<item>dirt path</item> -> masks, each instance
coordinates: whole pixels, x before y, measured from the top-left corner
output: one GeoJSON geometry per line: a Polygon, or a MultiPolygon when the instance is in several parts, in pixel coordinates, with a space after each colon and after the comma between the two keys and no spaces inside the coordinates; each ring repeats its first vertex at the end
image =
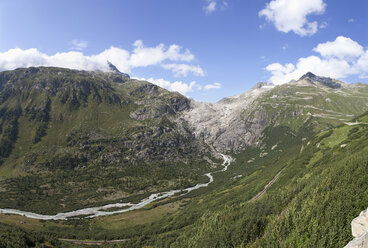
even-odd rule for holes
{"type": "Polygon", "coordinates": [[[67,242],[75,244],[93,245],[97,245],[110,244],[119,243],[127,241],[127,239],[117,240],[111,240],[97,241],[99,240],[93,241],[83,240],[65,239],[58,239],[61,241],[67,242]]]}
{"type": "Polygon", "coordinates": [[[282,171],[278,172],[275,176],[264,188],[261,192],[260,192],[254,197],[249,201],[252,202],[260,198],[261,197],[262,197],[269,187],[271,187],[273,183],[275,183],[278,179],[281,172],[282,171]]]}

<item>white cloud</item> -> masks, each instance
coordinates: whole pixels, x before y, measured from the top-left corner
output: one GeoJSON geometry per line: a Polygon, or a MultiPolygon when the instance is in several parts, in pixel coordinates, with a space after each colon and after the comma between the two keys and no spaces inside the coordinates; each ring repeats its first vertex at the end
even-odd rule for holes
{"type": "Polygon", "coordinates": [[[38,66],[46,63],[46,60],[43,54],[40,54],[38,50],[34,48],[26,50],[18,49],[20,48],[14,48],[16,49],[11,49],[6,52],[2,53],[0,53],[0,71],[14,69],[20,67],[38,66]]]}
{"type": "Polygon", "coordinates": [[[155,47],[145,47],[141,40],[136,40],[133,45],[135,47],[132,54],[130,58],[130,64],[134,67],[142,67],[160,63],[166,60],[175,61],[183,61],[188,62],[194,60],[194,55],[190,53],[190,51],[186,49],[183,53],[181,47],[177,45],[170,45],[167,49],[164,44],[160,44],[155,47]]]}
{"type": "Polygon", "coordinates": [[[200,85],[194,81],[188,82],[190,83],[186,83],[182,81],[177,81],[171,82],[167,80],[161,78],[157,79],[151,78],[146,79],[144,78],[135,78],[135,79],[147,81],[166,89],[170,91],[175,91],[185,95],[190,92],[197,91],[205,90],[218,89],[222,87],[223,86],[219,83],[208,84],[204,86],[200,85]]]}
{"type": "Polygon", "coordinates": [[[209,15],[218,10],[224,11],[225,10],[229,7],[229,3],[228,1],[212,0],[203,0],[207,3],[205,4],[207,5],[203,6],[203,9],[207,15],[209,15]]]}
{"type": "Polygon", "coordinates": [[[72,40],[72,45],[73,45],[72,49],[75,50],[81,51],[82,50],[86,48],[87,48],[88,44],[88,42],[83,40],[72,40]]]}
{"type": "Polygon", "coordinates": [[[335,41],[331,41],[324,43],[320,44],[315,48],[313,50],[319,53],[324,57],[335,57],[340,59],[349,58],[354,58],[360,56],[364,53],[364,51],[363,47],[356,42],[349,38],[342,36],[338,36],[335,41]]]}
{"type": "Polygon", "coordinates": [[[362,78],[368,78],[368,49],[358,60],[356,64],[356,70],[360,71],[363,73],[359,76],[362,78]]]}
{"type": "Polygon", "coordinates": [[[201,89],[201,86],[197,85],[198,84],[194,81],[193,81],[189,83],[185,83],[181,81],[176,81],[171,83],[170,81],[160,78],[161,79],[147,78],[149,79],[142,78],[138,78],[136,79],[147,81],[166,89],[170,91],[175,91],[185,95],[189,92],[191,92],[195,89],[201,89]]]}
{"type": "Polygon", "coordinates": [[[206,13],[206,14],[210,14],[216,10],[216,5],[217,5],[216,1],[206,0],[208,4],[205,7],[204,5],[204,9],[206,13]]]}
{"type": "Polygon", "coordinates": [[[203,70],[200,66],[196,65],[180,64],[163,64],[162,67],[166,69],[171,70],[174,74],[175,77],[183,76],[186,77],[189,71],[195,75],[200,76],[204,76],[205,74],[203,70]]]}
{"type": "Polygon", "coordinates": [[[130,72],[131,66],[129,63],[129,58],[130,56],[128,51],[115,47],[111,47],[99,54],[88,56],[84,55],[83,53],[74,51],[62,53],[57,53],[53,55],[47,55],[34,48],[24,50],[19,48],[11,49],[0,54],[0,71],[15,69],[20,67],[41,66],[53,66],[84,70],[99,70],[108,71],[107,60],[116,65],[121,71],[130,72]]]}
{"type": "Polygon", "coordinates": [[[297,65],[289,64],[282,65],[279,63],[275,63],[268,66],[266,68],[267,71],[271,72],[272,76],[271,75],[270,81],[275,84],[281,84],[289,82],[289,81],[299,79],[303,75],[308,72],[312,72],[317,75],[322,76],[326,76],[334,78],[343,78],[347,76],[353,70],[350,66],[346,61],[335,59],[329,59],[325,60],[317,56],[311,56],[304,58],[300,58],[296,64],[297,65]]]}
{"type": "Polygon", "coordinates": [[[327,28],[328,24],[325,20],[324,22],[321,23],[319,27],[321,28],[319,29],[322,29],[327,28]]]}
{"type": "Polygon", "coordinates": [[[288,48],[288,44],[286,44],[282,46],[282,50],[286,50],[288,48]]]}
{"type": "Polygon", "coordinates": [[[350,23],[354,23],[352,22],[356,21],[352,18],[348,19],[349,24],[350,23]]]}
{"type": "Polygon", "coordinates": [[[311,14],[320,14],[324,13],[326,5],[322,0],[273,0],[265,5],[267,6],[259,12],[259,17],[265,17],[267,21],[272,22],[275,26],[277,30],[287,33],[291,31],[301,36],[311,35],[317,32],[318,28],[318,21],[311,22],[307,20],[307,16],[311,14]]]}
{"type": "Polygon", "coordinates": [[[98,54],[90,55],[85,55],[79,51],[73,51],[49,55],[41,52],[35,48],[25,50],[18,48],[11,49],[5,52],[0,53],[0,71],[16,69],[20,67],[41,66],[53,66],[84,70],[97,70],[108,71],[107,61],[111,62],[122,72],[130,73],[132,68],[138,67],[155,66],[161,66],[166,69],[172,70],[174,74],[178,76],[182,75],[185,76],[189,73],[193,73],[200,76],[205,75],[202,69],[199,65],[183,64],[173,64],[169,66],[168,62],[192,62],[196,57],[188,50],[183,50],[183,48],[174,44],[167,47],[163,44],[153,47],[145,47],[142,41],[138,40],[133,44],[134,48],[132,52],[118,47],[111,47],[98,54]]]}
{"type": "Polygon", "coordinates": [[[214,89],[218,89],[222,87],[222,86],[221,84],[216,82],[217,83],[209,84],[205,85],[204,88],[206,90],[214,89]]]}
{"type": "Polygon", "coordinates": [[[262,24],[258,26],[260,30],[261,28],[261,30],[264,29],[266,26],[266,24],[262,24]]]}
{"type": "Polygon", "coordinates": [[[307,72],[311,72],[317,75],[341,79],[351,75],[357,75],[360,77],[364,77],[368,76],[368,50],[365,51],[361,45],[347,37],[338,36],[335,41],[331,41],[319,44],[312,50],[320,54],[318,56],[314,55],[306,57],[300,58],[295,65],[290,63],[283,65],[279,63],[274,63],[267,66],[266,70],[272,74],[270,81],[276,84],[288,83],[289,81],[298,79],[307,72]]]}

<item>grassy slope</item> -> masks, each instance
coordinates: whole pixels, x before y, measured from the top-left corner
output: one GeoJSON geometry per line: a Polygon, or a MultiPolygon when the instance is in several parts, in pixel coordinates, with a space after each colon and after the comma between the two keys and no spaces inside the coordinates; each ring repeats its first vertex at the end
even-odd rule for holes
{"type": "MultiPolygon", "coordinates": [[[[350,222],[361,210],[366,208],[368,183],[365,171],[367,167],[368,125],[361,124],[354,126],[341,126],[330,131],[317,134],[303,143],[304,148],[301,153],[300,144],[281,152],[272,152],[267,156],[248,163],[249,157],[259,154],[259,150],[248,151],[250,154],[239,154],[228,173],[221,176],[224,181],[214,189],[191,199],[183,208],[155,222],[126,229],[116,226],[130,237],[138,236],[126,243],[126,247],[148,245],[155,247],[315,247],[341,247],[351,239],[350,222]],[[268,190],[265,195],[255,202],[248,202],[280,171],[280,178],[268,190]],[[231,179],[233,175],[238,175],[243,174],[239,179],[231,179]],[[340,146],[346,144],[345,148],[340,146]]],[[[367,115],[360,117],[359,122],[368,121],[367,115]]]]}
{"type": "Polygon", "coordinates": [[[368,110],[368,106],[367,102],[368,98],[367,91],[368,87],[365,85],[349,85],[337,90],[322,86],[316,87],[296,83],[292,85],[287,84],[276,87],[270,91],[263,97],[257,100],[257,104],[263,107],[271,113],[270,118],[271,125],[280,125],[289,126],[292,130],[297,131],[302,127],[306,121],[314,117],[314,131],[318,132],[321,130],[335,126],[349,120],[354,116],[361,114],[368,110]]]}
{"type": "MultiPolygon", "coordinates": [[[[171,245],[173,247],[270,247],[343,247],[351,238],[350,222],[361,210],[366,208],[368,197],[367,191],[368,185],[367,177],[365,172],[368,165],[368,125],[359,125],[357,126],[342,126],[314,137],[310,141],[305,141],[303,153],[298,153],[298,149],[290,150],[289,157],[269,165],[274,168],[278,166],[277,171],[283,168],[280,178],[267,192],[262,198],[252,203],[248,202],[250,195],[254,195],[254,191],[250,194],[251,184],[243,179],[238,185],[228,189],[231,195],[227,201],[221,198],[205,199],[214,202],[206,205],[210,206],[218,204],[221,208],[211,208],[186,230],[179,235],[171,245]],[[345,148],[340,146],[346,144],[345,148]]],[[[157,246],[162,246],[161,238],[156,241],[157,246]]],[[[265,178],[266,176],[259,173],[258,177],[265,178]]],[[[261,184],[266,185],[265,180],[261,184]]],[[[362,120],[367,119],[365,115],[362,120]]],[[[273,176],[269,174],[268,179],[273,176]]]]}

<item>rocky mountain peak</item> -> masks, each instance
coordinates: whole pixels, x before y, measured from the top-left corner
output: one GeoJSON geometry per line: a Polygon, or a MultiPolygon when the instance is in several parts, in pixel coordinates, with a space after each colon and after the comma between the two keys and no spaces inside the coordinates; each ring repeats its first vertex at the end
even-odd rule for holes
{"type": "Polygon", "coordinates": [[[109,67],[109,69],[112,71],[110,72],[122,73],[117,69],[118,68],[114,65],[109,61],[107,61],[107,63],[109,67]]]}
{"type": "Polygon", "coordinates": [[[266,86],[269,85],[265,82],[259,82],[255,84],[252,88],[253,89],[258,89],[264,87],[262,86],[266,86]]]}
{"type": "Polygon", "coordinates": [[[125,77],[130,78],[130,76],[128,74],[120,72],[120,70],[113,64],[109,61],[107,61],[108,66],[110,70],[110,72],[117,73],[122,76],[125,77]]]}
{"type": "Polygon", "coordinates": [[[335,89],[341,88],[343,86],[335,80],[329,77],[323,77],[317,76],[311,72],[307,72],[307,73],[303,75],[300,79],[301,80],[307,80],[311,82],[312,83],[316,82],[328,87],[335,89]]]}
{"type": "Polygon", "coordinates": [[[307,78],[312,79],[318,76],[316,76],[316,75],[311,72],[307,72],[307,73],[303,75],[300,79],[302,79],[307,78]]]}

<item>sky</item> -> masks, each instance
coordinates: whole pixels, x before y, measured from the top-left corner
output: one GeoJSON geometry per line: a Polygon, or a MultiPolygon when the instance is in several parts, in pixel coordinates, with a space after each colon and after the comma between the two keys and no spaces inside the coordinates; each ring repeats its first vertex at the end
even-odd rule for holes
{"type": "Polygon", "coordinates": [[[318,75],[336,78],[350,83],[361,82],[368,82],[368,1],[364,0],[162,0],[156,1],[148,0],[0,0],[0,71],[32,66],[56,66],[87,70],[108,70],[107,61],[111,62],[121,71],[127,73],[132,77],[146,80],[172,91],[177,91],[198,101],[215,102],[225,97],[239,94],[252,88],[259,81],[281,84],[300,77],[308,71],[318,75]]]}

